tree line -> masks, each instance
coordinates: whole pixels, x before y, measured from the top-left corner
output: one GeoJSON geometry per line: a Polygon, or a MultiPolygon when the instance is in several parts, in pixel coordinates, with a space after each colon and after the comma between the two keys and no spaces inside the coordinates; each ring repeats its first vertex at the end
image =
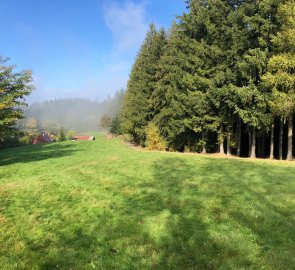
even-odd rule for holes
{"type": "Polygon", "coordinates": [[[294,122],[295,98],[295,0],[188,0],[187,5],[187,12],[178,17],[177,22],[173,22],[168,32],[151,25],[133,65],[128,83],[121,115],[121,126],[122,132],[130,134],[134,142],[149,147],[150,141],[157,149],[157,140],[163,148],[163,141],[166,149],[180,151],[217,152],[222,154],[253,157],[266,157],[291,160],[294,153],[293,126],[294,122]],[[158,139],[151,140],[151,134],[158,139]]]}
{"type": "Polygon", "coordinates": [[[31,121],[35,120],[37,130],[41,131],[45,130],[49,132],[53,132],[60,129],[62,127],[66,130],[73,130],[77,132],[82,132],[94,130],[99,130],[100,118],[106,114],[112,118],[116,116],[121,109],[124,95],[124,90],[119,90],[114,95],[109,97],[102,101],[98,101],[81,98],[63,98],[33,103],[28,106],[23,108],[25,119],[18,121],[18,127],[22,130],[26,130],[31,121]]]}
{"type": "Polygon", "coordinates": [[[34,138],[44,132],[49,133],[55,141],[61,141],[72,138],[76,132],[80,132],[91,131],[100,129],[100,120],[105,114],[112,120],[112,132],[117,132],[116,127],[119,127],[119,119],[118,114],[122,107],[124,95],[124,90],[117,91],[114,95],[109,97],[102,101],[97,101],[80,98],[65,98],[33,103],[28,106],[26,99],[34,89],[32,72],[30,70],[20,71],[16,71],[16,66],[8,63],[9,59],[0,56],[0,148],[17,146],[31,143],[34,138]]]}

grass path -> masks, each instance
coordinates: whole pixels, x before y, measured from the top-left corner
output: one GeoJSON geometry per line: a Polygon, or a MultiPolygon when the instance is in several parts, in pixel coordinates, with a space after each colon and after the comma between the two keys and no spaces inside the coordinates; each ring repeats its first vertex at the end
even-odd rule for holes
{"type": "Polygon", "coordinates": [[[138,151],[130,150],[118,140],[108,140],[100,136],[96,141],[58,143],[42,146],[30,146],[0,151],[0,269],[184,269],[295,269],[295,164],[286,162],[256,161],[216,158],[199,155],[187,155],[138,151]]]}

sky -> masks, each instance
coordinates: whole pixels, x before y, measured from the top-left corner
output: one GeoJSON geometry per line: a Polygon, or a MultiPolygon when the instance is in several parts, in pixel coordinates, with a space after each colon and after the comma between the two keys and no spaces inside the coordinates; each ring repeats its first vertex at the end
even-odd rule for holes
{"type": "Polygon", "coordinates": [[[174,19],[186,11],[184,0],[25,0],[0,0],[1,14],[0,55],[10,58],[9,64],[16,64],[18,70],[30,69],[33,71],[35,89],[29,98],[29,102],[71,97],[81,97],[90,99],[101,100],[113,95],[116,91],[126,87],[130,71],[137,53],[144,39],[150,23],[155,23],[158,28],[163,27],[167,30],[174,19]]]}

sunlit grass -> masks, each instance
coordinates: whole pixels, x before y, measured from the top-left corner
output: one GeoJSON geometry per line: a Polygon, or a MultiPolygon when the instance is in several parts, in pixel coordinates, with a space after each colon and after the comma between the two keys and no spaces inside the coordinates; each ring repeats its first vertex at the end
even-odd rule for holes
{"type": "Polygon", "coordinates": [[[289,162],[250,161],[171,153],[154,153],[130,150],[118,140],[108,140],[99,136],[96,141],[56,143],[44,146],[30,146],[0,151],[0,269],[295,269],[295,166],[289,162]]]}

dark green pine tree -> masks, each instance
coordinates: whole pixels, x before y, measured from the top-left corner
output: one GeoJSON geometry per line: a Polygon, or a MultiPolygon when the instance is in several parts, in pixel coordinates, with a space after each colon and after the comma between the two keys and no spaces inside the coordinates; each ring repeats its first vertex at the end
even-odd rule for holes
{"type": "Polygon", "coordinates": [[[188,115],[188,103],[187,90],[182,81],[183,79],[190,70],[189,63],[189,52],[192,48],[191,40],[184,34],[180,26],[175,23],[173,23],[168,35],[168,42],[163,55],[159,62],[157,76],[158,80],[156,89],[153,94],[151,99],[152,103],[152,107],[155,113],[154,121],[159,128],[162,136],[167,140],[169,147],[177,150],[181,150],[186,146],[190,147],[195,136],[195,132],[190,127],[190,115],[188,115]]]}
{"type": "Polygon", "coordinates": [[[116,135],[120,135],[122,131],[121,130],[121,120],[119,115],[118,114],[112,119],[110,127],[110,131],[111,133],[116,135]]]}
{"type": "Polygon", "coordinates": [[[232,86],[232,95],[236,97],[235,105],[235,111],[247,126],[249,137],[249,156],[253,158],[256,157],[256,143],[257,131],[264,135],[270,127],[271,117],[268,106],[269,93],[264,91],[261,82],[262,77],[266,72],[268,60],[273,50],[273,46],[271,42],[271,37],[277,30],[277,18],[278,0],[268,1],[270,0],[262,0],[260,1],[246,1],[240,5],[238,12],[243,16],[241,21],[244,25],[244,32],[246,36],[246,41],[240,49],[244,52],[238,64],[238,81],[232,86]]]}
{"type": "Polygon", "coordinates": [[[146,136],[146,128],[149,122],[153,119],[154,113],[151,104],[151,97],[156,87],[157,80],[156,77],[158,63],[163,53],[166,43],[166,35],[164,30],[157,31],[154,25],[152,24],[148,32],[144,42],[138,54],[132,69],[129,80],[123,106],[122,115],[122,127],[125,132],[131,135],[134,141],[143,145],[145,144],[146,136]]]}
{"type": "Polygon", "coordinates": [[[237,64],[243,53],[244,44],[247,40],[244,31],[244,26],[241,22],[242,16],[239,11],[241,1],[232,1],[220,0],[212,3],[208,7],[207,17],[209,21],[207,25],[209,35],[208,42],[210,54],[209,58],[212,59],[211,73],[212,87],[207,90],[214,109],[218,116],[218,132],[219,152],[224,154],[224,139],[226,138],[227,145],[226,150],[227,155],[231,155],[233,144],[237,150],[237,154],[240,155],[240,119],[235,111],[235,97],[232,93],[230,85],[238,83],[237,64]]]}
{"type": "MultiPolygon", "coordinates": [[[[280,28],[278,33],[272,37],[272,41],[275,46],[275,52],[269,60],[268,65],[268,72],[263,77],[264,84],[271,91],[272,97],[270,103],[274,115],[280,117],[281,119],[288,120],[288,145],[287,160],[293,160],[293,117],[295,110],[295,0],[290,0],[281,3],[278,13],[278,17],[280,24],[280,28]]],[[[271,132],[270,157],[274,158],[274,131],[272,126],[271,132]]],[[[282,128],[279,136],[280,148],[279,158],[282,159],[282,128]]]]}
{"type": "MultiPolygon", "coordinates": [[[[184,15],[182,19],[186,34],[195,42],[195,52],[188,57],[195,60],[193,62],[192,72],[187,75],[184,81],[192,96],[198,96],[194,101],[199,102],[201,97],[203,106],[197,103],[193,105],[192,117],[197,120],[194,124],[195,128],[199,128],[205,138],[209,132],[218,133],[219,148],[221,153],[225,153],[223,143],[225,134],[228,134],[227,153],[230,154],[230,150],[232,130],[234,120],[233,113],[233,109],[229,106],[231,98],[227,86],[231,83],[235,81],[235,59],[233,56],[233,33],[238,34],[231,29],[234,27],[234,15],[236,4],[231,5],[228,1],[220,0],[214,1],[193,0],[188,1],[189,9],[189,13],[184,15]]],[[[193,102],[193,98],[189,99],[193,102]]]]}

